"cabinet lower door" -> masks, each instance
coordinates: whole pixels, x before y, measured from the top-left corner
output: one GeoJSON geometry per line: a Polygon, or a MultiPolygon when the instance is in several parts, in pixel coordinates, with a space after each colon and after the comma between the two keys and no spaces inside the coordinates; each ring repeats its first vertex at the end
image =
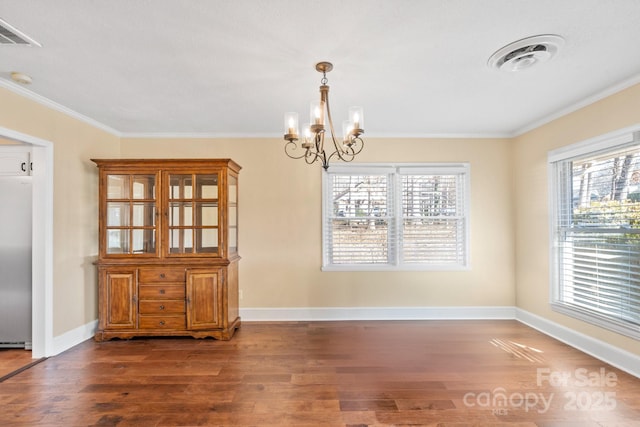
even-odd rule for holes
{"type": "Polygon", "coordinates": [[[222,321],[223,317],[222,308],[222,288],[223,274],[222,269],[208,269],[206,270],[191,270],[187,272],[186,288],[187,294],[187,329],[193,330],[214,329],[222,327],[222,321]]]}
{"type": "Polygon", "coordinates": [[[102,272],[102,278],[104,285],[100,288],[104,294],[100,296],[100,309],[103,314],[99,317],[104,322],[103,329],[121,329],[136,328],[137,312],[137,283],[135,270],[107,270],[102,272]]]}

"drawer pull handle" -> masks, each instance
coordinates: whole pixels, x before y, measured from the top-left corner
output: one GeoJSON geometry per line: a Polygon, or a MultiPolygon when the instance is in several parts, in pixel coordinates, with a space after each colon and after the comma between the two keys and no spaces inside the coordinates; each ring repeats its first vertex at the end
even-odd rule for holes
{"type": "Polygon", "coordinates": [[[160,275],[161,276],[159,277],[164,279],[165,277],[165,273],[161,273],[160,275]]]}
{"type": "Polygon", "coordinates": [[[164,305],[160,305],[159,308],[160,310],[164,310],[165,308],[165,306],[164,305]]]}
{"type": "Polygon", "coordinates": [[[160,289],[159,292],[161,294],[165,294],[165,289],[160,289]]]}
{"type": "Polygon", "coordinates": [[[159,322],[161,326],[165,325],[165,321],[163,320],[162,320],[159,322]]]}

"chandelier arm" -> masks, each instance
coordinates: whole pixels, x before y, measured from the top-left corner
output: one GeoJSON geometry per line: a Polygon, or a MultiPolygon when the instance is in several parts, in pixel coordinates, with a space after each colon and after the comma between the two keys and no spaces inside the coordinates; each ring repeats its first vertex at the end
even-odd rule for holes
{"type": "Polygon", "coordinates": [[[352,150],[352,155],[354,156],[360,153],[364,147],[364,141],[362,138],[358,137],[354,137],[351,141],[350,149],[352,150]]]}
{"type": "Polygon", "coordinates": [[[356,155],[360,153],[364,147],[364,142],[360,137],[355,137],[351,139],[349,144],[346,144],[344,149],[341,153],[337,151],[330,156],[337,155],[339,159],[346,162],[350,162],[354,159],[356,155]]]}
{"type": "Polygon", "coordinates": [[[331,159],[332,158],[335,156],[339,158],[339,159],[343,161],[348,162],[352,160],[352,158],[350,159],[344,158],[342,154],[338,151],[334,151],[328,158],[327,161],[327,165],[331,159]]]}
{"type": "Polygon", "coordinates": [[[312,164],[322,158],[319,153],[309,150],[305,154],[304,159],[307,164],[312,164]]]}
{"type": "Polygon", "coordinates": [[[355,156],[355,153],[353,153],[351,148],[347,148],[341,152],[337,151],[334,152],[331,157],[336,156],[341,160],[345,162],[349,162],[353,160],[355,156]]]}
{"type": "Polygon", "coordinates": [[[318,156],[317,153],[315,153],[309,150],[303,157],[304,161],[308,164],[312,164],[316,161],[318,156]]]}
{"type": "Polygon", "coordinates": [[[328,159],[324,147],[324,140],[325,134],[324,129],[315,134],[316,157],[320,159],[322,163],[324,168],[327,169],[328,167],[328,163],[330,156],[328,159]]]}
{"type": "Polygon", "coordinates": [[[314,135],[314,143],[317,155],[324,154],[324,131],[320,131],[314,135]]]}
{"type": "Polygon", "coordinates": [[[323,152],[317,154],[316,157],[321,161],[323,169],[327,170],[329,166],[329,161],[331,157],[330,155],[328,158],[325,151],[321,151],[323,152]]]}
{"type": "Polygon", "coordinates": [[[284,147],[285,154],[289,157],[293,159],[300,159],[306,156],[308,151],[309,150],[305,150],[302,154],[298,156],[296,155],[290,154],[291,151],[294,151],[301,148],[296,142],[292,140],[287,142],[284,147]]]}

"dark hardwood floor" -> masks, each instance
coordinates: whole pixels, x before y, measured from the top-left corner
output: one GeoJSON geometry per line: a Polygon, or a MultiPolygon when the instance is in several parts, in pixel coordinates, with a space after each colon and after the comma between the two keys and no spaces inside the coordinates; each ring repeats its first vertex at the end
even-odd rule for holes
{"type": "Polygon", "coordinates": [[[58,356],[52,357],[0,383],[0,426],[184,426],[188,425],[297,426],[496,426],[541,427],[640,426],[640,380],[517,322],[513,321],[351,321],[337,322],[245,323],[231,341],[162,338],[101,342],[87,341],[58,356]]]}
{"type": "Polygon", "coordinates": [[[0,350],[0,381],[6,376],[19,369],[32,363],[32,354],[30,350],[18,349],[8,349],[4,348],[0,350]]]}

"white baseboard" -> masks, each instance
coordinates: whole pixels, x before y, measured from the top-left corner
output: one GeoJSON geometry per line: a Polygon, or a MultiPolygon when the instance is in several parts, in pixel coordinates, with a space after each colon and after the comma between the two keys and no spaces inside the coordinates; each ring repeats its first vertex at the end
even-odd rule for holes
{"type": "Polygon", "coordinates": [[[640,378],[640,357],[627,351],[611,345],[605,342],[581,333],[551,321],[522,309],[516,308],[516,319],[521,322],[543,333],[569,345],[604,362],[620,369],[636,377],[640,378]]]}
{"type": "Polygon", "coordinates": [[[93,337],[97,328],[98,320],[95,320],[86,324],[66,332],[64,334],[54,337],[53,342],[53,353],[49,356],[53,356],[63,352],[74,346],[79,344],[93,337]]]}
{"type": "Polygon", "coordinates": [[[243,321],[329,321],[352,320],[404,320],[455,319],[515,319],[515,306],[474,306],[472,307],[354,307],[282,308],[240,308],[240,314],[243,321]]]}

